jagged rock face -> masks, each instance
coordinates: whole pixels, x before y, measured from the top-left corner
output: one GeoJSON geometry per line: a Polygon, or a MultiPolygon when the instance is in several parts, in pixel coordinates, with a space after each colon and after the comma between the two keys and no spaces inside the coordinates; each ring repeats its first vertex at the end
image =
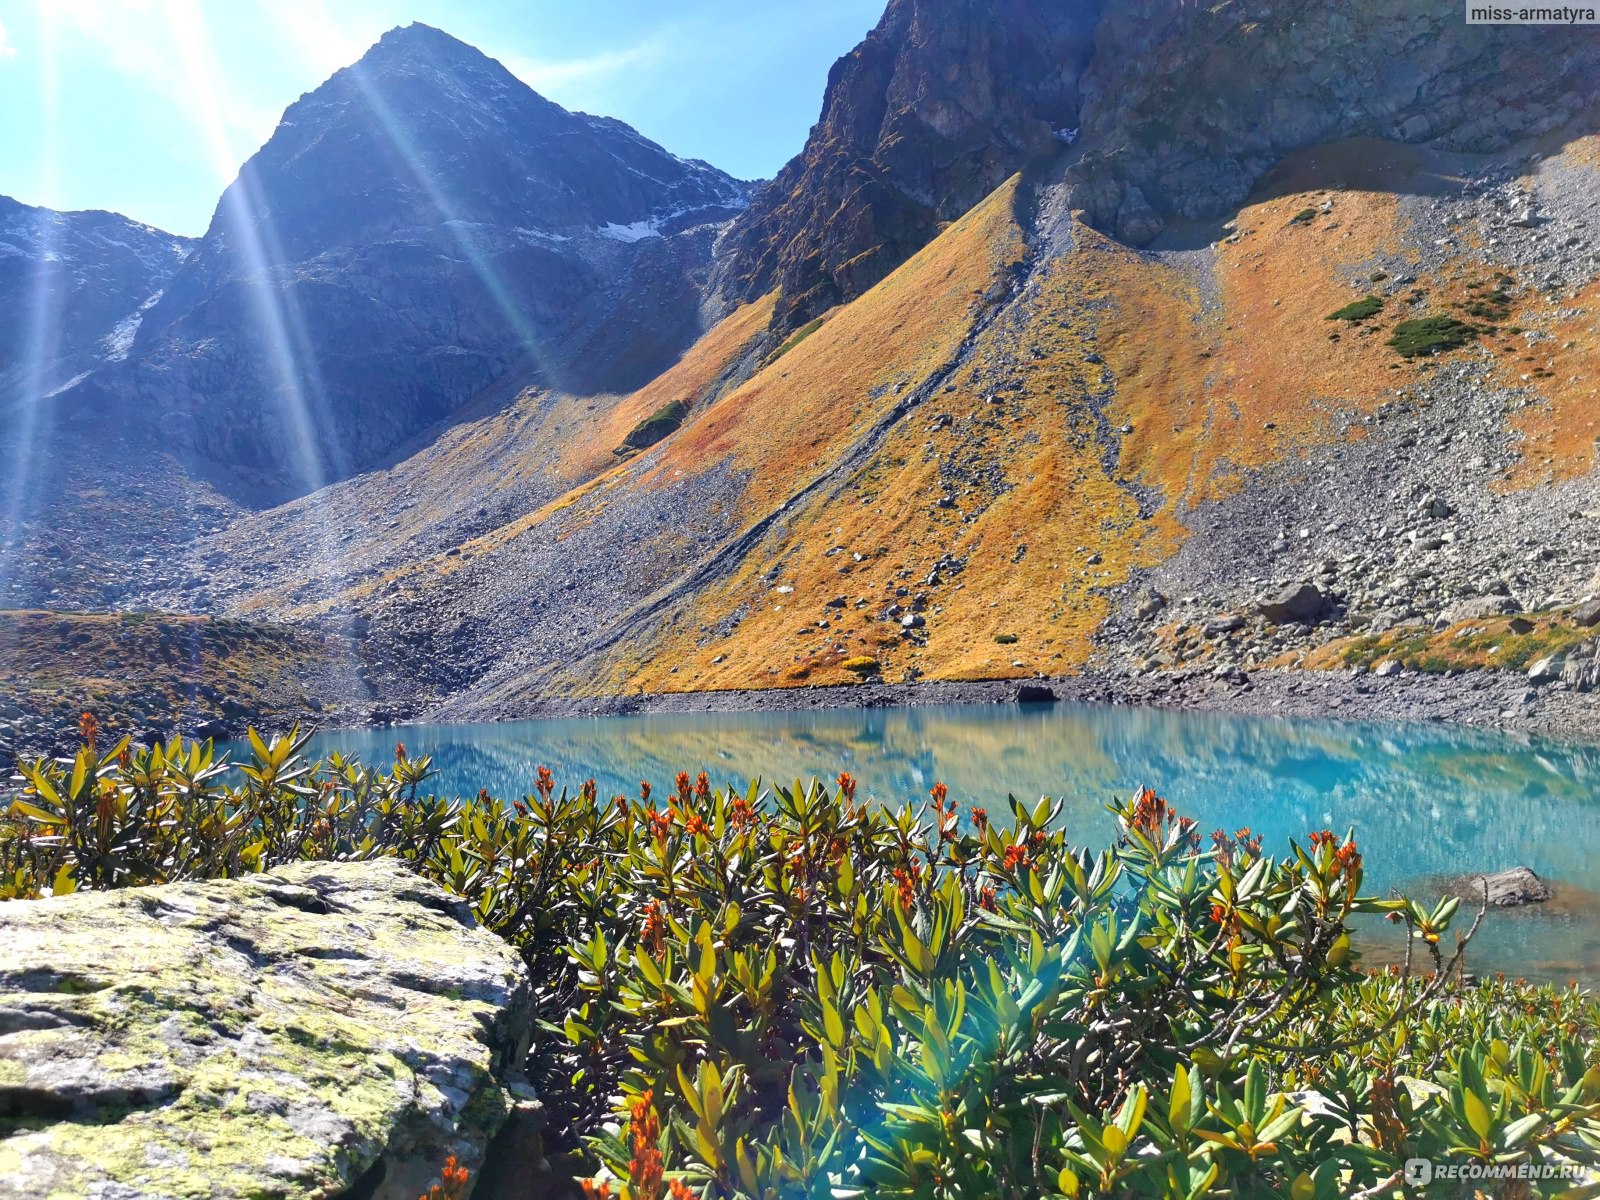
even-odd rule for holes
{"type": "Polygon", "coordinates": [[[26,392],[48,391],[99,359],[125,353],[140,319],[141,307],[162,290],[190,250],[194,242],[105,211],[63,212],[31,206],[0,196],[0,409],[26,392]]]}
{"type": "Polygon", "coordinates": [[[1060,132],[1079,125],[1078,78],[1089,58],[1100,0],[891,0],[883,19],[862,44],[832,68],[820,120],[803,151],[758,196],[727,238],[724,286],[730,295],[751,299],[778,285],[784,292],[775,323],[789,328],[869,288],[1022,166],[1062,148],[1060,132]]]}
{"type": "Polygon", "coordinates": [[[533,1018],[527,969],[511,947],[474,925],[468,907],[391,861],[299,865],[235,881],[133,889],[0,904],[0,1198],[119,1196],[299,1197],[349,1194],[384,1200],[410,1200],[427,1189],[449,1153],[476,1172],[489,1142],[512,1107],[533,1018]]]}
{"type": "Polygon", "coordinates": [[[1103,5],[1096,0],[892,0],[883,21],[831,74],[823,113],[805,148],[755,200],[730,234],[720,278],[726,295],[745,299],[778,285],[785,291],[775,322],[784,330],[866,291],[1012,172],[1050,157],[1071,163],[1072,201],[1090,223],[1130,244],[1145,246],[1175,218],[1217,217],[1242,203],[1256,181],[1292,150],[1356,135],[1437,144],[1449,150],[1484,151],[1559,127],[1593,103],[1600,88],[1600,30],[1466,25],[1457,0],[1286,5],[1269,0],[1237,0],[1215,5],[1156,0],[1103,5]]]}
{"type": "Polygon", "coordinates": [[[228,187],[205,238],[140,326],[127,364],[89,380],[72,399],[100,414],[122,413],[190,432],[200,469],[224,480],[237,473],[272,496],[294,494],[365,468],[490,385],[518,371],[554,386],[614,388],[651,376],[696,332],[693,278],[708,262],[711,234],[684,231],[728,218],[745,203],[745,186],[702,163],[679,160],[619,122],[568,112],[537,95],[496,62],[437,30],[415,25],[389,33],[361,60],[288,108],[277,132],[228,187]],[[667,315],[645,338],[603,332],[640,304],[667,315]]]}
{"type": "Polygon", "coordinates": [[[1286,4],[1263,0],[1199,6],[1170,0],[1135,0],[1108,6],[1095,36],[1096,53],[1082,79],[1084,160],[1072,169],[1075,202],[1098,227],[1138,246],[1158,236],[1172,218],[1214,218],[1241,204],[1259,178],[1294,149],[1358,135],[1469,152],[1489,152],[1567,124],[1600,96],[1600,29],[1578,26],[1560,29],[1465,24],[1458,0],[1418,0],[1398,5],[1380,0],[1355,0],[1341,4],[1286,4]]]}

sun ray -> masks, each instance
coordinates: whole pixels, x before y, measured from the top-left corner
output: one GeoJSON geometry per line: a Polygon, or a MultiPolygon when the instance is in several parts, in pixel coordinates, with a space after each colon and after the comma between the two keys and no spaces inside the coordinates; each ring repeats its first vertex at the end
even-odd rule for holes
{"type": "MultiPolygon", "coordinates": [[[[28,331],[23,361],[8,395],[0,396],[0,417],[9,409],[16,428],[6,452],[9,468],[0,489],[0,596],[9,595],[23,541],[23,521],[29,518],[42,450],[52,443],[51,407],[46,400],[49,384],[47,372],[58,348],[61,303],[59,258],[55,252],[60,226],[47,220],[42,254],[33,265],[28,331]]],[[[59,33],[54,14],[48,5],[40,7],[40,119],[43,137],[44,201],[51,204],[56,190],[59,99],[59,33]]]]}

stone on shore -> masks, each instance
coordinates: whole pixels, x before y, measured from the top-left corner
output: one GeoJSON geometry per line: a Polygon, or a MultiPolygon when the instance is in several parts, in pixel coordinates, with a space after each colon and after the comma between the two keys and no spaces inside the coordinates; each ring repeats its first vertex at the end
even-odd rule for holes
{"type": "Polygon", "coordinates": [[[1321,591],[1312,583],[1301,583],[1288,586],[1276,593],[1259,601],[1256,607],[1261,615],[1274,624],[1294,623],[1313,624],[1326,612],[1327,602],[1321,591]]]}
{"type": "Polygon", "coordinates": [[[233,881],[169,885],[0,904],[0,1200],[166,1200],[361,1196],[370,1200],[413,1200],[431,1184],[449,1153],[473,1171],[513,1107],[531,1027],[532,997],[526,969],[512,948],[475,924],[466,906],[392,860],[300,865],[233,881]]]}

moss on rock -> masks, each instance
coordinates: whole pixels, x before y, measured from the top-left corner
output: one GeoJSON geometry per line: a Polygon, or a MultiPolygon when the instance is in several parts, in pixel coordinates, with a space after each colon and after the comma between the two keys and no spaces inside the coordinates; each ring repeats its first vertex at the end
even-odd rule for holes
{"type": "Polygon", "coordinates": [[[504,1067],[520,1062],[530,1029],[531,995],[526,971],[514,950],[476,926],[465,907],[392,861],[302,865],[243,880],[93,893],[0,905],[0,939],[9,947],[0,978],[0,1071],[0,1198],[62,1200],[93,1194],[181,1197],[293,1197],[339,1194],[379,1164],[397,1196],[450,1153],[474,1167],[509,1109],[504,1067]],[[93,984],[91,990],[61,990],[53,984],[64,976],[93,984]]]}

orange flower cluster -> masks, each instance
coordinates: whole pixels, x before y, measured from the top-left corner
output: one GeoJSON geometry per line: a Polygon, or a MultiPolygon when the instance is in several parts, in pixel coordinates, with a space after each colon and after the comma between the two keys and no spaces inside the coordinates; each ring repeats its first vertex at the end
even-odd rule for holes
{"type": "Polygon", "coordinates": [[[1242,935],[1242,923],[1238,914],[1222,903],[1213,903],[1210,910],[1210,916],[1213,922],[1222,928],[1228,937],[1230,947],[1237,944],[1242,935]]]}
{"type": "Polygon", "coordinates": [[[456,1157],[452,1154],[447,1158],[441,1173],[441,1183],[433,1185],[419,1200],[465,1200],[470,1173],[467,1169],[459,1165],[456,1157]]]}
{"type": "Polygon", "coordinates": [[[645,818],[655,837],[660,842],[665,843],[672,827],[674,810],[670,809],[665,812],[659,812],[653,808],[645,810],[645,818]]]}
{"type": "Polygon", "coordinates": [[[1262,840],[1261,835],[1253,835],[1249,826],[1238,829],[1232,838],[1220,829],[1214,831],[1210,836],[1219,861],[1225,868],[1232,865],[1234,854],[1240,850],[1253,857],[1258,856],[1261,850],[1262,840]]]}
{"type": "Polygon", "coordinates": [[[650,900],[644,907],[644,920],[641,932],[641,938],[654,959],[660,960],[664,954],[664,936],[666,928],[665,912],[658,901],[650,900]]]}
{"type": "Polygon", "coordinates": [[[743,832],[756,822],[758,817],[747,799],[743,797],[737,797],[733,800],[731,818],[733,827],[736,832],[743,832]]]}
{"type": "Polygon", "coordinates": [[[692,836],[710,836],[710,830],[707,824],[699,814],[695,813],[689,815],[685,823],[686,832],[692,836]]]}
{"type": "Polygon", "coordinates": [[[79,721],[79,731],[82,742],[92,755],[97,753],[98,722],[91,712],[86,711],[81,714],[79,721]]]}
{"type": "Polygon", "coordinates": [[[980,837],[986,835],[988,824],[988,815],[984,807],[973,807],[972,812],[972,818],[975,829],[980,837]]]}
{"type": "Polygon", "coordinates": [[[901,908],[909,910],[914,903],[916,887],[920,880],[920,868],[913,859],[907,868],[894,868],[891,873],[897,884],[897,897],[901,908]]]}
{"type": "Polygon", "coordinates": [[[540,766],[537,770],[537,777],[535,785],[535,789],[542,799],[549,802],[554,790],[554,781],[553,774],[550,769],[540,766]]]}
{"type": "Polygon", "coordinates": [[[996,911],[996,890],[991,886],[984,885],[981,889],[979,897],[979,904],[982,909],[991,912],[996,911]]]}
{"type": "MultiPolygon", "coordinates": [[[[1335,870],[1335,877],[1342,873],[1353,880],[1355,872],[1361,867],[1362,859],[1355,840],[1352,839],[1334,848],[1335,870]]],[[[1330,830],[1314,831],[1308,836],[1313,850],[1320,850],[1323,846],[1334,847],[1338,839],[1330,830]]]]}
{"type": "Polygon", "coordinates": [[[930,790],[934,805],[939,845],[955,840],[959,816],[959,805],[953,801],[947,804],[948,788],[941,782],[936,782],[930,790]]]}
{"type": "Polygon", "coordinates": [[[659,1148],[659,1120],[653,1102],[653,1091],[647,1090],[630,1104],[632,1157],[629,1164],[629,1183],[632,1200],[660,1200],[663,1180],[663,1157],[659,1148]]]}
{"type": "Polygon", "coordinates": [[[1175,808],[1149,788],[1144,788],[1134,798],[1134,811],[1130,824],[1153,840],[1162,839],[1164,827],[1171,825],[1176,827],[1182,840],[1193,850],[1199,850],[1200,839],[1196,829],[1196,822],[1191,818],[1179,815],[1175,808]]]}
{"type": "Polygon", "coordinates": [[[1003,860],[1003,865],[1006,870],[1013,871],[1031,864],[1027,846],[1022,843],[1014,843],[1006,847],[1003,860]]]}
{"type": "Polygon", "coordinates": [[[395,748],[394,754],[397,762],[407,762],[407,750],[404,742],[397,742],[395,748]]]}
{"type": "Polygon", "coordinates": [[[853,802],[858,782],[848,773],[841,772],[837,779],[838,788],[847,803],[853,802]]]}

